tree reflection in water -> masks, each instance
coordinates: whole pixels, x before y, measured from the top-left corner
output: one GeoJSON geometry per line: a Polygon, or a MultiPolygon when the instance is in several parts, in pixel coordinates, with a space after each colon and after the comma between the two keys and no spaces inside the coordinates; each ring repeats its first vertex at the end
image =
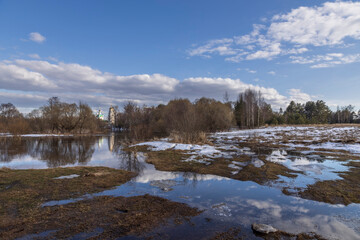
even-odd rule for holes
{"type": "Polygon", "coordinates": [[[29,155],[34,158],[47,162],[47,167],[57,167],[61,166],[78,164],[85,165],[90,161],[95,150],[95,146],[97,138],[95,137],[66,137],[58,138],[41,138],[36,140],[32,142],[33,146],[29,150],[29,155]]]}
{"type": "Polygon", "coordinates": [[[119,160],[119,168],[125,170],[135,172],[139,174],[137,175],[141,175],[146,166],[144,160],[139,158],[137,151],[126,151],[125,152],[124,147],[128,144],[125,137],[119,134],[115,135],[116,134],[113,134],[108,137],[108,141],[109,151],[111,151],[119,160]]]}
{"type": "Polygon", "coordinates": [[[22,157],[28,154],[28,149],[29,141],[26,139],[18,137],[0,137],[0,162],[11,162],[13,159],[22,157]]]}
{"type": "Polygon", "coordinates": [[[98,137],[52,137],[38,138],[26,137],[24,138],[10,137],[0,138],[0,162],[10,162],[15,159],[20,158],[24,156],[29,155],[33,158],[46,162],[48,167],[55,167],[78,164],[86,165],[90,161],[95,150],[95,144],[98,137]]]}

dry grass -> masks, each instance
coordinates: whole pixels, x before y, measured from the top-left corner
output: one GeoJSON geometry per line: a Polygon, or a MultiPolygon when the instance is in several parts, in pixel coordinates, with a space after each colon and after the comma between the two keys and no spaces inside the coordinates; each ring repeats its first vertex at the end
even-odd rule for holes
{"type": "Polygon", "coordinates": [[[0,169],[0,197],[1,201],[0,210],[0,220],[6,220],[6,216],[10,216],[17,217],[29,214],[43,203],[47,201],[73,198],[82,196],[84,194],[98,192],[120,185],[130,180],[135,174],[130,172],[102,167],[75,167],[71,168],[61,168],[30,170],[12,170],[4,168],[0,169]],[[60,176],[72,175],[76,173],[79,177],[68,179],[53,179],[60,176]]]}
{"type": "Polygon", "coordinates": [[[90,239],[116,239],[128,235],[144,235],[147,231],[151,230],[155,227],[166,224],[172,219],[176,224],[180,224],[184,221],[190,221],[190,218],[202,212],[183,203],[177,203],[158,197],[147,195],[142,196],[128,197],[100,197],[60,206],[46,207],[33,211],[32,215],[21,218],[9,219],[0,223],[0,239],[12,239],[25,236],[29,234],[39,233],[50,230],[57,230],[46,238],[55,239],[63,239],[73,237],[77,234],[94,232],[95,229],[101,229],[90,239]]]}
{"type": "Polygon", "coordinates": [[[208,144],[210,143],[207,138],[207,134],[204,132],[182,132],[172,131],[169,137],[170,138],[172,142],[178,143],[191,144],[208,144]]]}
{"type": "Polygon", "coordinates": [[[339,174],[344,179],[336,180],[320,181],[312,185],[310,185],[303,191],[298,194],[303,198],[324,202],[334,204],[343,204],[347,205],[351,203],[360,203],[360,162],[351,162],[346,165],[351,166],[350,171],[339,174]]]}
{"type": "Polygon", "coordinates": [[[214,159],[210,165],[206,165],[201,163],[192,161],[188,162],[182,161],[190,156],[183,151],[173,150],[166,150],[164,151],[147,152],[148,158],[145,160],[149,163],[154,164],[155,168],[159,170],[166,171],[191,172],[201,174],[211,174],[243,181],[253,181],[259,184],[265,184],[269,181],[279,179],[280,175],[292,178],[292,177],[296,177],[296,173],[300,173],[297,171],[291,170],[280,164],[270,162],[263,159],[265,165],[259,168],[254,167],[251,163],[241,169],[238,174],[232,174],[233,169],[228,166],[232,161],[241,162],[248,162],[252,159],[247,155],[240,155],[233,159],[219,158],[214,159]]]}

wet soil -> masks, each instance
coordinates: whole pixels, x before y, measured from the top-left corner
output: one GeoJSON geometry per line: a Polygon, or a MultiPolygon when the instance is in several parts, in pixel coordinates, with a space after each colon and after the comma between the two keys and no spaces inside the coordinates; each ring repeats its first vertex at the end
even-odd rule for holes
{"type": "Polygon", "coordinates": [[[237,227],[234,228],[231,228],[226,231],[217,233],[216,235],[209,239],[214,240],[243,240],[251,238],[254,236],[267,240],[326,240],[326,239],[314,233],[305,233],[293,234],[282,231],[278,231],[273,233],[265,234],[259,233],[254,231],[252,236],[249,236],[241,233],[241,228],[237,227]]]}
{"type": "Polygon", "coordinates": [[[233,162],[246,163],[251,160],[248,155],[238,156],[232,159],[220,158],[213,159],[210,165],[206,165],[195,161],[184,162],[183,159],[190,156],[183,151],[173,150],[161,151],[147,152],[148,157],[145,162],[155,165],[156,170],[182,172],[193,172],[201,174],[211,174],[243,181],[253,181],[259,184],[264,184],[271,180],[279,179],[280,175],[288,177],[296,177],[295,173],[301,173],[298,171],[291,170],[280,164],[270,162],[262,159],[265,164],[261,167],[257,168],[251,164],[244,166],[237,174],[233,174],[234,169],[228,166],[233,162]]]}
{"type": "Polygon", "coordinates": [[[79,197],[87,193],[93,193],[102,191],[122,184],[128,181],[137,174],[131,172],[103,167],[72,167],[70,168],[36,169],[22,170],[13,170],[4,168],[0,169],[0,197],[1,201],[0,210],[0,222],[6,221],[7,216],[16,217],[29,215],[35,209],[39,207],[46,201],[67,199],[79,197]],[[74,173],[80,176],[68,179],[54,179],[63,176],[73,175],[74,173]]]}
{"type": "MultiPolygon", "coordinates": [[[[192,172],[202,174],[211,174],[243,181],[252,181],[262,185],[266,185],[271,181],[278,180],[280,176],[291,178],[295,178],[300,174],[306,174],[305,172],[292,170],[282,164],[269,161],[266,160],[266,156],[270,155],[272,151],[286,149],[291,156],[298,156],[317,155],[321,159],[330,159],[341,162],[346,166],[351,166],[350,170],[346,172],[336,172],[343,179],[321,181],[308,185],[304,188],[293,188],[293,191],[288,191],[287,188],[283,188],[283,193],[287,195],[293,195],[312,200],[333,204],[342,204],[347,205],[351,203],[360,203],[360,169],[359,162],[360,158],[359,154],[354,154],[348,151],[339,149],[329,149],[319,148],[311,149],[305,146],[312,144],[327,142],[329,136],[321,136],[320,140],[309,142],[303,140],[308,140],[312,138],[305,136],[300,136],[286,136],[295,147],[290,150],[288,146],[284,145],[284,138],[279,140],[268,141],[262,136],[250,137],[244,141],[238,141],[233,138],[233,144],[241,149],[245,147],[255,153],[257,158],[264,162],[264,166],[256,167],[249,163],[251,156],[244,154],[236,154],[229,158],[218,158],[210,159],[209,164],[205,164],[200,161],[185,161],[183,160],[190,157],[189,152],[177,150],[151,151],[145,146],[138,146],[128,150],[146,152],[148,156],[146,161],[154,165],[157,170],[167,171],[188,172],[192,172]],[[240,168],[236,171],[228,165],[238,164],[240,168]],[[304,150],[310,153],[303,154],[304,150]],[[300,143],[300,147],[295,145],[300,143]]],[[[344,136],[336,140],[344,143],[348,143],[349,136],[344,136]]],[[[197,156],[196,159],[201,160],[208,157],[197,156]]]]}
{"type": "Polygon", "coordinates": [[[40,208],[33,211],[32,214],[21,218],[12,218],[2,222],[0,226],[0,239],[9,239],[52,231],[47,237],[50,238],[62,239],[70,237],[84,239],[90,237],[93,239],[113,239],[124,236],[132,235],[141,236],[154,228],[172,221],[175,225],[190,221],[191,217],[198,215],[202,212],[185,204],[170,201],[159,197],[147,195],[142,196],[128,197],[99,197],[64,205],[40,208]]]}
{"type": "Polygon", "coordinates": [[[304,198],[324,202],[334,204],[342,204],[347,205],[353,203],[360,203],[360,162],[349,162],[347,165],[351,167],[349,171],[341,173],[338,175],[343,178],[339,180],[319,181],[312,185],[308,185],[307,189],[298,193],[302,198],[304,198]]]}

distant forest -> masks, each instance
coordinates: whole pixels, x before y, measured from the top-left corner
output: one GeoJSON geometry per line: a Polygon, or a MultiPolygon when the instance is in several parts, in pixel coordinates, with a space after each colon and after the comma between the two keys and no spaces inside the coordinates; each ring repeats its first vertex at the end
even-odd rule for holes
{"type": "Polygon", "coordinates": [[[324,101],[310,101],[303,104],[292,101],[284,110],[274,111],[270,104],[266,103],[260,92],[248,89],[244,92],[240,93],[236,102],[231,102],[225,97],[224,101],[206,98],[201,98],[192,102],[187,99],[173,99],[166,104],[161,104],[157,106],[139,106],[131,101],[124,105],[123,110],[116,113],[116,124],[112,126],[96,117],[92,109],[85,103],[66,103],[55,97],[50,98],[45,105],[25,115],[19,112],[17,108],[11,103],[0,104],[0,132],[16,134],[35,133],[77,133],[81,134],[103,132],[114,128],[123,132],[133,140],[141,140],[169,136],[180,142],[201,142],[206,141],[205,133],[227,130],[236,126],[243,129],[260,127],[265,125],[324,124],[347,123],[360,123],[360,110],[356,113],[353,106],[338,107],[336,111],[331,111],[324,101]]]}

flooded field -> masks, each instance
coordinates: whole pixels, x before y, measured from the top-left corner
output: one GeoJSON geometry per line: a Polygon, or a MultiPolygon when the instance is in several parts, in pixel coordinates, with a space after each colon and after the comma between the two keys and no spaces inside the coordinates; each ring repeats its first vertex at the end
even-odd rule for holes
{"type": "MultiPolygon", "coordinates": [[[[278,127],[217,133],[209,136],[209,144],[205,145],[171,143],[171,140],[165,139],[126,146],[122,144],[122,138],[116,135],[84,137],[60,136],[50,136],[0,137],[0,168],[19,169],[40,169],[81,166],[92,167],[104,167],[129,171],[138,174],[123,184],[109,183],[103,190],[100,185],[97,191],[87,191],[62,198],[58,197],[41,203],[41,208],[48,209],[48,214],[53,214],[61,208],[70,215],[71,209],[104,209],[104,217],[98,221],[120,221],[117,214],[126,214],[125,206],[130,209],[128,198],[141,203],[137,208],[148,208],[155,220],[156,212],[162,212],[150,201],[170,200],[162,203],[174,209],[183,208],[175,204],[186,204],[189,208],[186,212],[178,212],[183,220],[173,220],[170,213],[162,213],[163,218],[155,225],[137,224],[137,231],[125,231],[120,234],[125,239],[134,239],[150,237],[157,239],[269,239],[269,236],[255,234],[251,228],[252,223],[268,224],[284,232],[283,236],[271,236],[275,239],[295,239],[297,234],[306,233],[308,238],[301,239],[360,239],[360,128],[353,126],[342,127],[319,126],[317,127],[278,127]],[[121,206],[117,212],[111,213],[111,205],[121,206]],[[147,207],[150,202],[154,209],[147,207]],[[154,199],[148,195],[161,198],[154,199]]],[[[75,229],[65,235],[71,239],[103,238],[109,236],[108,225],[94,222],[83,228],[75,229]]],[[[63,225],[54,225],[47,228],[29,230],[21,236],[17,234],[18,239],[48,239],[62,231],[63,225]]],[[[58,172],[54,181],[76,181],[89,174],[75,169],[63,175],[58,172]]],[[[0,188],[0,192],[11,188],[9,184],[0,188]]],[[[92,217],[84,214],[88,220],[92,217]]]]}

